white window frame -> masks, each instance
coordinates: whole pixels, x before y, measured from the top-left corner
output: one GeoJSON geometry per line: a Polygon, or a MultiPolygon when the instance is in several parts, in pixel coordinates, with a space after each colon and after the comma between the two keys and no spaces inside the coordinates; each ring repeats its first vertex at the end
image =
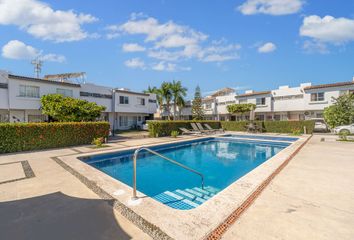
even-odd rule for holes
{"type": "Polygon", "coordinates": [[[129,97],[127,96],[119,96],[119,104],[125,104],[125,105],[129,104],[129,97]]]}
{"type": "Polygon", "coordinates": [[[60,94],[66,97],[73,97],[73,91],[74,90],[70,89],[57,88],[56,91],[57,94],[60,94]]]}
{"type": "Polygon", "coordinates": [[[314,93],[311,93],[310,98],[311,102],[320,102],[325,100],[325,96],[324,92],[318,92],[314,93]],[[318,95],[322,95],[321,97],[318,95]]]}
{"type": "Polygon", "coordinates": [[[260,98],[256,98],[256,104],[257,106],[261,106],[266,104],[266,98],[264,97],[258,97],[260,98]],[[260,99],[260,103],[258,102],[260,99]],[[264,103],[263,101],[264,99],[264,103]]]}
{"type": "Polygon", "coordinates": [[[20,85],[19,88],[19,97],[34,98],[40,98],[40,87],[36,86],[28,85],[20,85]]]}

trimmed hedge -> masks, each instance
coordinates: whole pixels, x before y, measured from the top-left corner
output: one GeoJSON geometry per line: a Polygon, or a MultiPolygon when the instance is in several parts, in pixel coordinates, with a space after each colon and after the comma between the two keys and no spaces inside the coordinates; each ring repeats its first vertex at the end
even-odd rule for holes
{"type": "MultiPolygon", "coordinates": [[[[213,128],[217,129],[222,128],[227,131],[246,131],[246,127],[249,122],[247,121],[184,121],[180,121],[148,121],[148,125],[149,131],[150,136],[155,137],[170,136],[172,131],[178,131],[180,132],[179,128],[185,127],[183,128],[191,129],[190,123],[196,122],[207,123],[213,128]]],[[[264,132],[281,133],[293,133],[294,131],[298,131],[302,134],[305,126],[308,134],[312,134],[314,127],[314,121],[310,120],[305,121],[252,121],[259,126],[262,126],[264,132]]]]}
{"type": "Polygon", "coordinates": [[[62,147],[86,144],[90,144],[94,138],[101,137],[108,137],[110,126],[108,122],[66,122],[64,123],[4,123],[0,124],[0,153],[5,153],[23,151],[62,147]]]}
{"type": "MultiPolygon", "coordinates": [[[[259,126],[262,126],[264,132],[279,133],[292,133],[297,130],[301,133],[304,133],[304,126],[306,127],[308,135],[313,133],[314,125],[314,121],[310,120],[306,120],[304,121],[255,121],[253,122],[259,126]]],[[[246,127],[249,122],[247,121],[239,121],[241,122],[233,121],[222,121],[221,124],[222,128],[227,131],[245,131],[246,127]]]]}
{"type": "Polygon", "coordinates": [[[205,123],[209,124],[212,128],[221,128],[220,122],[218,121],[196,121],[190,120],[188,121],[184,120],[168,121],[160,120],[162,121],[156,120],[150,120],[152,121],[147,121],[148,123],[149,134],[151,137],[155,137],[170,136],[172,131],[178,131],[180,134],[181,132],[179,128],[184,128],[191,129],[191,127],[190,123],[194,123],[199,122],[205,124],[205,123]]]}

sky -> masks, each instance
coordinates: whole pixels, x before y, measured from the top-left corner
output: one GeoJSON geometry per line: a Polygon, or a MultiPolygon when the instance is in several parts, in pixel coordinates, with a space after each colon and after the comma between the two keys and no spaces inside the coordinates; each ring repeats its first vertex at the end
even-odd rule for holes
{"type": "Polygon", "coordinates": [[[282,85],[296,86],[305,82],[316,84],[353,80],[354,72],[354,0],[348,0],[192,0],[132,0],[128,1],[116,0],[85,1],[80,0],[0,0],[0,68],[19,75],[34,76],[31,60],[37,58],[44,62],[41,75],[71,72],[86,72],[87,82],[114,87],[122,87],[141,92],[149,86],[158,86],[164,81],[180,80],[188,89],[188,97],[192,96],[196,86],[199,85],[204,95],[224,87],[231,87],[242,93],[245,89],[262,90],[270,90],[282,85]]]}

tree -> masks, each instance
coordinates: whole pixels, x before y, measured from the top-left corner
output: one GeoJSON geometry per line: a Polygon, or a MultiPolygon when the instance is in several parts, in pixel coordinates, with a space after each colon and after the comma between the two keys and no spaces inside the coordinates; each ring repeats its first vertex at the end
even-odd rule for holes
{"type": "Polygon", "coordinates": [[[172,96],[171,87],[171,83],[165,82],[163,82],[160,87],[161,95],[165,103],[166,109],[166,111],[168,115],[168,119],[170,120],[170,107],[172,96]]]}
{"type": "Polygon", "coordinates": [[[256,105],[251,103],[247,103],[243,104],[232,104],[227,106],[227,109],[230,114],[241,114],[242,119],[243,117],[243,115],[248,112],[250,112],[256,109],[256,105]]]}
{"type": "Polygon", "coordinates": [[[334,104],[324,109],[324,118],[327,124],[332,128],[336,127],[337,126],[350,124],[354,122],[354,94],[346,94],[337,98],[332,98],[336,101],[335,102],[334,104]]]}
{"type": "Polygon", "coordinates": [[[192,115],[194,120],[202,120],[204,116],[204,111],[202,105],[202,100],[200,88],[198,85],[195,90],[195,93],[194,98],[192,102],[192,115]]]}
{"type": "Polygon", "coordinates": [[[94,121],[100,116],[102,111],[106,109],[104,106],[100,106],[95,103],[86,101],[86,100],[77,99],[70,97],[65,97],[59,94],[49,94],[41,97],[42,113],[47,115],[53,118],[54,120],[62,122],[71,122],[90,121],[94,121]]]}
{"type": "Polygon", "coordinates": [[[187,88],[183,87],[181,83],[181,81],[177,81],[173,80],[174,81],[170,84],[170,88],[173,99],[173,116],[175,121],[177,114],[177,108],[178,100],[180,103],[184,102],[184,99],[183,99],[187,94],[187,88]]]}

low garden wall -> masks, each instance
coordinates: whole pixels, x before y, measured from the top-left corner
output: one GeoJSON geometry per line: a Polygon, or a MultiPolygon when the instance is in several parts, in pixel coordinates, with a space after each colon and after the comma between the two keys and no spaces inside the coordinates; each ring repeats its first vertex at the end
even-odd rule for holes
{"type": "MultiPolygon", "coordinates": [[[[226,131],[246,131],[246,126],[250,123],[247,121],[148,121],[149,132],[152,137],[170,136],[172,131],[178,131],[180,132],[179,128],[184,128],[191,129],[190,123],[199,122],[203,124],[208,123],[213,129],[222,128],[226,131]]],[[[256,125],[260,126],[263,130],[263,132],[278,133],[304,133],[304,126],[308,134],[312,134],[314,127],[314,121],[307,120],[305,121],[253,121],[256,125]]]]}
{"type": "Polygon", "coordinates": [[[4,123],[0,124],[0,153],[5,153],[23,151],[62,147],[86,144],[90,144],[94,138],[101,137],[108,137],[110,126],[108,122],[67,122],[65,123],[4,123]]]}

